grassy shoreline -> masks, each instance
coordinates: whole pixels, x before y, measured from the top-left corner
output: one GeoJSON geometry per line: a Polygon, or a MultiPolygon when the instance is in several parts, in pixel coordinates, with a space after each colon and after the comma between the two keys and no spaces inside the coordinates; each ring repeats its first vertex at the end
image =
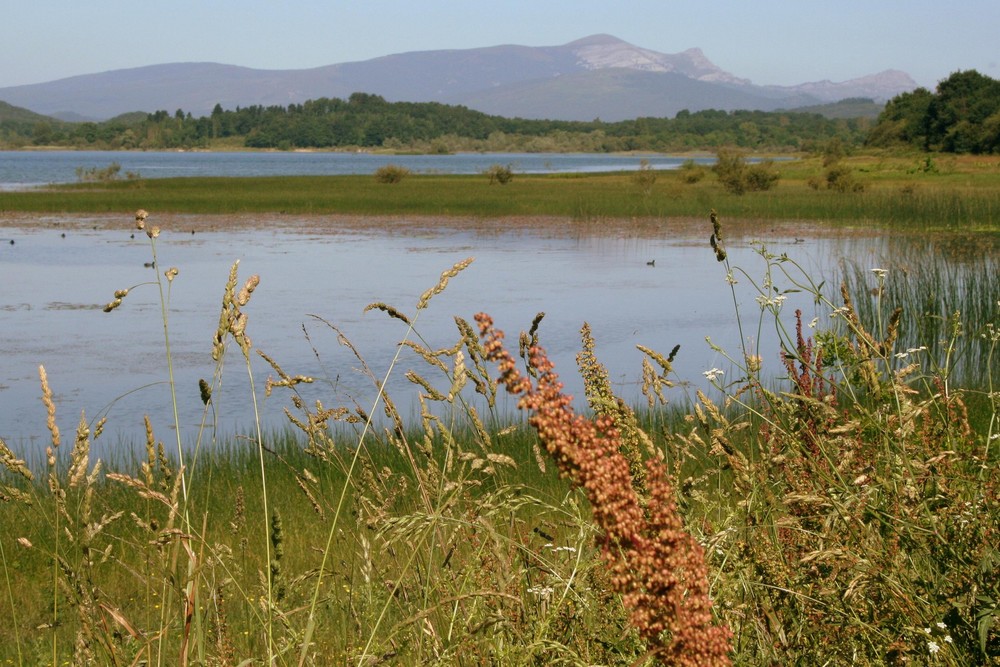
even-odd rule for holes
{"type": "Polygon", "coordinates": [[[865,156],[841,160],[857,190],[841,191],[826,186],[827,169],[818,157],[774,164],[781,178],[774,190],[738,195],[726,193],[714,175],[705,171],[693,181],[689,170],[658,171],[652,183],[641,183],[635,174],[616,173],[594,174],[516,175],[508,185],[493,185],[483,175],[409,175],[396,184],[379,183],[371,176],[143,179],[100,183],[81,183],[20,192],[0,192],[0,215],[19,213],[123,213],[145,206],[162,214],[235,215],[274,214],[278,215],[431,216],[446,218],[496,219],[539,216],[577,221],[704,217],[708,208],[725,211],[728,219],[817,221],[826,224],[874,224],[904,229],[997,231],[1000,227],[1000,157],[938,158],[865,156]]]}

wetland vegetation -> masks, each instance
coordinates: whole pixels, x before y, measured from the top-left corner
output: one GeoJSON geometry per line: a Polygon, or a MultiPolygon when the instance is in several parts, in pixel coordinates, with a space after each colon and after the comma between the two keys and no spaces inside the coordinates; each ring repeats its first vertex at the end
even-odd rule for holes
{"type": "MultiPolygon", "coordinates": [[[[420,337],[430,302],[465,277],[472,258],[456,261],[415,303],[371,305],[404,328],[396,349],[415,352],[418,365],[365,368],[377,397],[369,404],[303,400],[312,372],[268,358],[269,377],[252,377],[253,341],[256,280],[233,267],[224,286],[217,331],[206,333],[217,370],[201,387],[207,425],[214,419],[212,395],[227,374],[250,375],[243,411],[253,415],[264,392],[286,396],[289,428],[276,434],[259,428],[225,442],[181,443],[178,428],[157,434],[147,420],[145,456],[97,461],[90,453],[104,426],[82,415],[69,432],[43,368],[38,389],[48,414],[46,456],[34,462],[2,445],[0,659],[5,664],[568,664],[573,665],[1000,664],[1000,420],[997,364],[1000,318],[996,273],[1000,164],[996,157],[919,152],[842,154],[829,143],[823,155],[771,164],[777,179],[766,189],[727,193],[717,174],[696,166],[656,174],[514,175],[504,185],[482,176],[405,175],[389,183],[370,177],[102,181],[0,194],[5,225],[42,212],[90,212],[116,216],[144,206],[135,218],[156,262],[159,213],[426,215],[496,221],[515,216],[552,216],[565,225],[683,217],[703,220],[705,261],[718,269],[719,280],[753,285],[758,294],[751,307],[735,305],[730,326],[741,330],[737,349],[720,349],[736,370],[705,369],[713,390],[688,393],[673,369],[675,351],[642,348],[644,403],[634,406],[616,398],[588,327],[582,325],[577,368],[551,366],[543,316],[529,324],[455,317],[452,344],[431,350],[420,337]],[[890,264],[845,263],[836,276],[819,276],[797,264],[793,253],[761,252],[753,267],[730,264],[728,218],[754,225],[800,220],[910,232],[935,245],[935,262],[895,256],[890,264]],[[421,395],[415,414],[407,414],[384,389],[386,376],[403,372],[421,395]],[[807,294],[828,313],[811,321],[784,306],[790,294],[807,294]],[[574,373],[583,378],[587,408],[571,405],[557,379],[574,373]],[[777,331],[775,349],[761,349],[755,330],[777,331]],[[776,359],[781,373],[763,372],[776,359]]],[[[149,322],[149,352],[172,357],[166,305],[160,322],[149,322]]],[[[128,315],[130,293],[108,285],[109,309],[128,315]]],[[[162,304],[177,274],[155,271],[162,304]]]]}
{"type": "MultiPolygon", "coordinates": [[[[706,371],[715,391],[678,396],[671,351],[643,348],[645,404],[633,408],[615,398],[587,327],[582,330],[578,368],[552,368],[541,317],[525,333],[504,340],[487,315],[455,320],[454,344],[440,350],[421,343],[421,319],[429,302],[460,279],[472,258],[444,271],[415,304],[372,306],[407,326],[398,348],[414,350],[423,367],[370,369],[372,386],[402,371],[421,392],[419,415],[406,417],[383,390],[371,405],[303,401],[309,370],[282,368],[274,359],[267,379],[251,377],[245,410],[253,414],[260,392],[286,392],[290,425],[284,434],[257,430],[226,442],[164,442],[148,421],[145,457],[106,461],[91,458],[102,429],[83,415],[68,438],[47,377],[41,368],[40,395],[49,412],[49,453],[30,466],[5,446],[1,555],[6,584],[2,659],[11,664],[966,664],[997,662],[998,432],[995,354],[1000,335],[991,257],[950,258],[936,269],[906,274],[900,266],[845,270],[843,287],[822,284],[788,257],[761,250],[759,267],[730,266],[726,228],[713,213],[713,254],[706,241],[705,262],[717,264],[720,279],[750,281],[759,288],[758,313],[734,312],[734,327],[776,327],[780,343],[775,351],[750,347],[724,351],[739,371],[706,371]],[[828,306],[826,322],[781,310],[786,295],[802,290],[828,306]],[[581,373],[589,409],[572,408],[555,374],[581,373]],[[983,261],[978,282],[956,285],[948,273],[947,261],[983,261]],[[779,355],[786,370],[776,381],[764,380],[762,360],[779,355]],[[505,390],[519,396],[525,419],[500,407],[505,390]],[[908,308],[919,326],[902,324],[908,308]]],[[[212,393],[225,373],[250,373],[256,277],[241,277],[235,264],[225,286],[212,355],[219,366],[202,388],[207,423],[213,415],[212,393]]],[[[154,259],[160,230],[139,213],[154,259]]],[[[108,310],[129,309],[129,292],[116,292],[108,310]]],[[[156,283],[168,291],[175,274],[157,271],[156,283]]],[[[168,320],[160,327],[168,359],[168,320]]],[[[489,184],[457,180],[490,191],[489,184]]]]}

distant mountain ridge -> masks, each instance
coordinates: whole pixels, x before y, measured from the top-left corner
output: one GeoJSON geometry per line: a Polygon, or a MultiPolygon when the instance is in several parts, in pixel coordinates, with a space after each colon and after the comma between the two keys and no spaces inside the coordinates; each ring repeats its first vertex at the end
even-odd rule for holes
{"type": "Polygon", "coordinates": [[[918,86],[906,73],[891,70],[843,82],[820,81],[792,86],[759,86],[715,66],[698,47],[670,55],[636,46],[609,35],[593,35],[561,46],[539,47],[504,45],[472,49],[420,51],[300,70],[264,70],[213,63],[174,63],[88,74],[45,83],[0,88],[0,100],[46,115],[103,120],[129,111],[183,110],[197,116],[209,115],[217,103],[225,109],[255,105],[288,105],[322,97],[347,97],[355,92],[375,93],[390,101],[437,102],[463,105],[486,113],[511,117],[616,121],[645,116],[668,117],[681,110],[736,109],[771,110],[821,104],[851,97],[869,97],[880,103],[918,86]]]}

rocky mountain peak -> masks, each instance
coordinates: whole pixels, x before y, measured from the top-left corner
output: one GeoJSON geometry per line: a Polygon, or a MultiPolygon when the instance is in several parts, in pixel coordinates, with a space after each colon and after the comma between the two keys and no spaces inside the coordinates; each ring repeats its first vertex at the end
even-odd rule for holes
{"type": "Polygon", "coordinates": [[[673,72],[701,81],[747,84],[748,80],[739,78],[719,68],[706,57],[700,48],[691,48],[676,54],[667,54],[639,47],[609,35],[594,35],[565,45],[576,57],[578,65],[584,69],[595,70],[618,68],[649,72],[673,72]]]}

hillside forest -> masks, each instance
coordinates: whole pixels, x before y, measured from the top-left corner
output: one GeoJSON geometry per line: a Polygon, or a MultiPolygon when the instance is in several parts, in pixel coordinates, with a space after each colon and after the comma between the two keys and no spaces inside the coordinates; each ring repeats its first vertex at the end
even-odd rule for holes
{"type": "Polygon", "coordinates": [[[682,111],[672,118],[645,117],[622,122],[538,120],[492,116],[463,107],[434,103],[390,102],[375,94],[353,93],[348,99],[322,98],[288,106],[250,106],[227,111],[217,104],[210,116],[195,117],[183,110],[129,113],[103,122],[66,122],[0,103],[0,148],[58,147],[96,150],[165,149],[374,149],[434,153],[466,151],[587,152],[711,150],[726,146],[752,151],[812,151],[836,141],[845,148],[876,147],[964,153],[995,153],[1000,151],[1000,82],[972,70],[952,74],[932,92],[922,87],[891,99],[880,112],[871,100],[851,99],[811,110],[779,111],[682,111]]]}

